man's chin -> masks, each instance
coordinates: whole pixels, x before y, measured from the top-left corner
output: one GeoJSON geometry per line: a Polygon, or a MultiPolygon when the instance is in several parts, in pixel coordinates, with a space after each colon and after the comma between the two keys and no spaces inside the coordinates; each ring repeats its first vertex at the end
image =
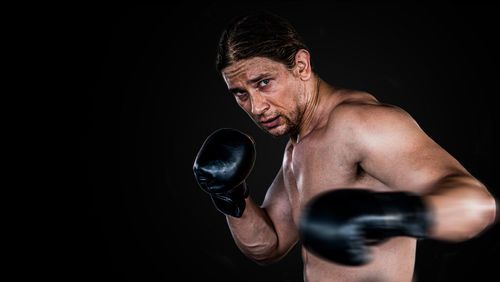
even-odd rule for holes
{"type": "Polygon", "coordinates": [[[285,125],[281,125],[271,128],[267,128],[261,127],[264,131],[271,135],[275,137],[278,137],[286,135],[290,132],[289,128],[285,125]]]}

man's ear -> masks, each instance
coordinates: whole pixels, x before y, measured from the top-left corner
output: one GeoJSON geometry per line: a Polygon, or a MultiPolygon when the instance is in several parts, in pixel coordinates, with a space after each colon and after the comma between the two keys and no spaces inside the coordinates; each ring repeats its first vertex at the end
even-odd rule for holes
{"type": "Polygon", "coordinates": [[[300,79],[305,81],[310,79],[312,72],[310,61],[310,54],[307,50],[303,49],[301,49],[296,53],[295,58],[295,64],[294,71],[295,73],[300,79]]]}

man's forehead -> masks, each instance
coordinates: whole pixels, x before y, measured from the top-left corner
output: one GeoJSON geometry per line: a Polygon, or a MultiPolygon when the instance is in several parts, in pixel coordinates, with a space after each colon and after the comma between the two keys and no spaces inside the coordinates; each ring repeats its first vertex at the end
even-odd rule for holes
{"type": "Polygon", "coordinates": [[[246,59],[238,61],[223,69],[221,74],[228,85],[230,81],[239,80],[241,79],[246,80],[250,80],[253,78],[258,76],[263,73],[267,73],[275,71],[279,68],[280,63],[264,57],[253,57],[255,58],[246,59]]]}

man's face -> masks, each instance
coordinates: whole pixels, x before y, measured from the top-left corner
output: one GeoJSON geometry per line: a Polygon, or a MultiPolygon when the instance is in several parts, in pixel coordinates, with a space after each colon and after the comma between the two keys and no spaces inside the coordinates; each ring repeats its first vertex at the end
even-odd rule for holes
{"type": "Polygon", "coordinates": [[[222,74],[230,92],[235,98],[240,107],[244,109],[257,125],[269,133],[275,136],[285,135],[298,130],[298,126],[303,113],[304,105],[303,93],[304,89],[300,79],[293,75],[292,71],[288,70],[284,64],[262,57],[256,57],[239,61],[223,69],[222,74]]]}

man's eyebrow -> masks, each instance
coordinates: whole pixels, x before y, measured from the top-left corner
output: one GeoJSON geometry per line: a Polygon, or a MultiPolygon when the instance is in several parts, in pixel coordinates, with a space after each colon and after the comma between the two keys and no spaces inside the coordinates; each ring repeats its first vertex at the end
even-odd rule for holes
{"type": "Polygon", "coordinates": [[[261,80],[266,77],[270,76],[272,74],[270,73],[265,73],[261,74],[254,78],[247,81],[247,84],[253,84],[260,81],[261,80]]]}
{"type": "MultiPolygon", "coordinates": [[[[258,82],[264,78],[269,76],[272,74],[270,73],[263,73],[254,78],[250,79],[247,81],[247,85],[256,83],[257,82],[258,82]]],[[[239,92],[245,92],[246,90],[242,88],[234,87],[236,88],[231,88],[227,90],[232,94],[239,92]]]]}
{"type": "Polygon", "coordinates": [[[237,88],[231,88],[228,90],[230,94],[234,94],[238,92],[245,92],[246,90],[241,88],[235,87],[237,88]]]}

